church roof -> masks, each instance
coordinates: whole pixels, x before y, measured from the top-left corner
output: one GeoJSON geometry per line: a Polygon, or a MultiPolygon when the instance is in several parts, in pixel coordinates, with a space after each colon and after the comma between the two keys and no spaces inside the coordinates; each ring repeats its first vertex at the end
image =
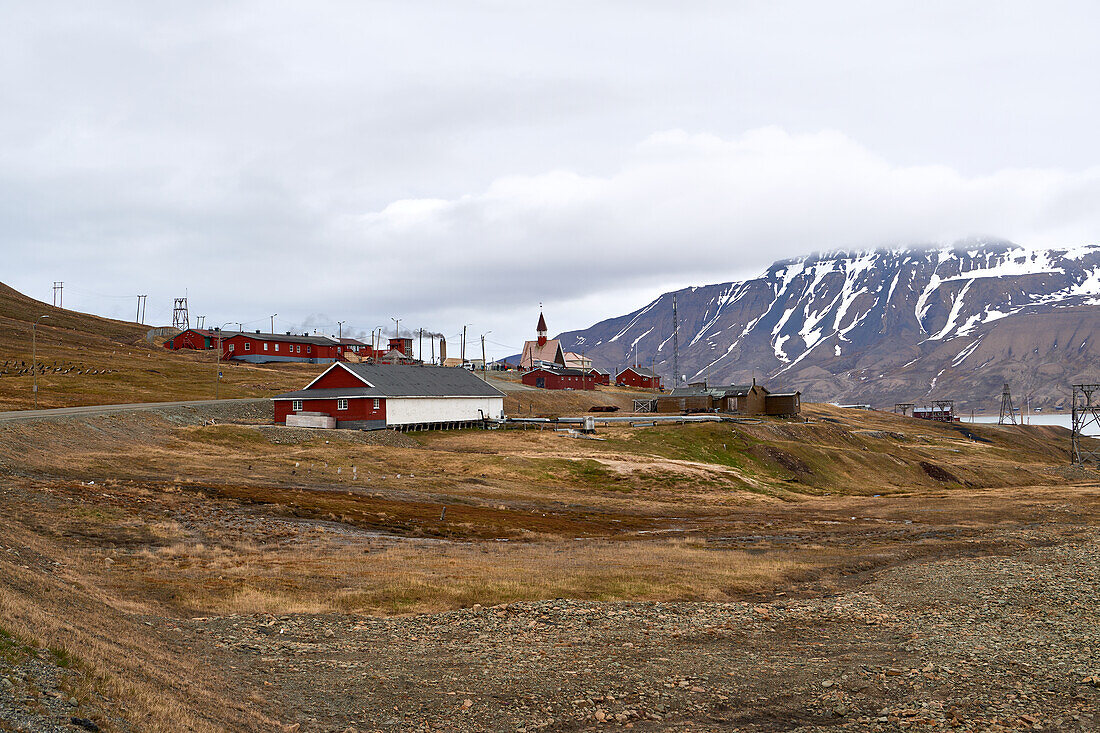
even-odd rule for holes
{"type": "Polygon", "coordinates": [[[540,311],[540,314],[537,326],[537,332],[544,332],[548,331],[544,316],[540,311]]]}

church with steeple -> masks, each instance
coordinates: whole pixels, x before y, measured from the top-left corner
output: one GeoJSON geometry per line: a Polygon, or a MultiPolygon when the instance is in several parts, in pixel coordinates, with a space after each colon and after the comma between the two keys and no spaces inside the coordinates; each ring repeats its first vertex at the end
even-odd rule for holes
{"type": "Polygon", "coordinates": [[[537,326],[537,339],[525,342],[519,366],[523,369],[530,369],[540,364],[555,364],[562,367],[566,367],[566,357],[559,340],[547,338],[547,326],[541,310],[537,326]]]}

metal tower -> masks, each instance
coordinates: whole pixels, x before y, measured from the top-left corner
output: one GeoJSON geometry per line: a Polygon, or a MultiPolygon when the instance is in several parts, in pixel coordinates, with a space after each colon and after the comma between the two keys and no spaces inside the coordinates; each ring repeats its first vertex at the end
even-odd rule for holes
{"type": "Polygon", "coordinates": [[[1090,462],[1100,465],[1100,451],[1095,448],[1095,438],[1093,438],[1091,448],[1083,446],[1081,440],[1087,427],[1100,428],[1100,384],[1074,384],[1072,388],[1072,408],[1071,463],[1081,465],[1090,462]]]}
{"type": "Polygon", "coordinates": [[[180,330],[185,330],[189,328],[189,316],[188,312],[187,297],[174,299],[173,318],[173,327],[180,330]]]}
{"type": "Polygon", "coordinates": [[[678,327],[677,304],[676,294],[673,294],[673,339],[674,343],[673,362],[673,388],[677,387],[679,378],[678,347],[678,327]]]}
{"type": "Polygon", "coordinates": [[[1007,424],[1017,425],[1016,418],[1009,386],[1008,382],[1004,382],[998,424],[1002,425],[1007,424]]]}

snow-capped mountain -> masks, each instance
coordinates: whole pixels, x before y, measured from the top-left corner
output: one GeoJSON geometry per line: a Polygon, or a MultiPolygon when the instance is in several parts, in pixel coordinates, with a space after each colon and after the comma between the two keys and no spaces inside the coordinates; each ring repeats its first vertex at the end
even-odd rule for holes
{"type": "Polygon", "coordinates": [[[651,364],[671,384],[673,356],[673,295],[677,298],[680,373],[689,381],[744,382],[756,376],[770,384],[801,388],[806,399],[891,405],[895,401],[955,398],[963,409],[989,409],[1007,379],[1020,399],[1030,394],[1034,406],[1063,402],[1072,379],[1083,379],[1100,360],[1100,245],[1033,251],[1008,242],[982,240],[935,248],[901,248],[862,252],[836,252],[777,262],[755,279],[685,289],[663,295],[636,312],[559,336],[565,349],[589,354],[597,365],[614,368],[632,361],[635,347],[642,363],[651,364]]]}

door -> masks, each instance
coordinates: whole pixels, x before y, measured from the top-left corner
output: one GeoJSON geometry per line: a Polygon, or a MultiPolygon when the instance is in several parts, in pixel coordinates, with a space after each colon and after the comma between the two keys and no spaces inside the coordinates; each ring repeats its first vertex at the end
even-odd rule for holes
{"type": "Polygon", "coordinates": [[[535,386],[539,388],[545,388],[545,378],[543,377],[536,377],[536,384],[535,386]]]}

